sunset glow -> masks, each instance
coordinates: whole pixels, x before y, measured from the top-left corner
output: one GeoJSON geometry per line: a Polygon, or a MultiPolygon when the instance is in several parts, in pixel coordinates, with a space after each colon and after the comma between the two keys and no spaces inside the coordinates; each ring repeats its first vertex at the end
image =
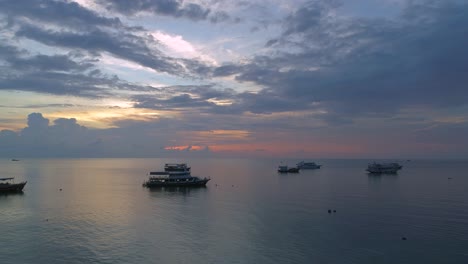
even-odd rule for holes
{"type": "MultiPolygon", "coordinates": [[[[463,157],[468,155],[468,93],[466,88],[468,63],[467,3],[458,0],[309,1],[247,2],[243,3],[191,1],[71,1],[27,1],[21,7],[5,2],[0,3],[0,24],[2,31],[0,50],[0,136],[0,143],[26,155],[42,155],[40,141],[62,148],[56,151],[62,156],[163,156],[180,152],[186,155],[205,155],[339,157],[463,157]]],[[[0,154],[8,156],[9,149],[0,154]]]]}

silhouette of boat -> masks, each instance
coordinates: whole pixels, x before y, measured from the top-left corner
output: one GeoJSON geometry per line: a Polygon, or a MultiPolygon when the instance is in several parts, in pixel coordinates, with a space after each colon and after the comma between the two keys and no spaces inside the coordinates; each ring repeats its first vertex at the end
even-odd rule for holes
{"type": "Polygon", "coordinates": [[[0,192],[21,192],[26,184],[28,182],[14,183],[13,180],[15,178],[11,177],[9,178],[0,178],[0,192]]]}
{"type": "Polygon", "coordinates": [[[177,163],[173,164],[165,164],[164,171],[154,171],[149,173],[150,177],[147,181],[143,183],[143,186],[151,188],[152,187],[162,187],[185,186],[205,186],[210,179],[211,178],[202,178],[191,175],[190,168],[184,163],[177,163]]]}
{"type": "Polygon", "coordinates": [[[297,167],[300,169],[320,169],[322,165],[319,165],[314,162],[306,162],[302,161],[298,163],[297,162],[297,167]]]}
{"type": "Polygon", "coordinates": [[[365,170],[369,172],[369,173],[380,174],[384,173],[385,174],[393,174],[397,173],[398,170],[402,169],[402,165],[401,165],[397,163],[378,163],[374,162],[370,164],[368,164],[368,168],[365,170]]]}
{"type": "Polygon", "coordinates": [[[299,168],[295,167],[293,167],[289,168],[289,167],[285,165],[282,165],[278,166],[278,172],[281,173],[297,173],[299,172],[299,168]]]}

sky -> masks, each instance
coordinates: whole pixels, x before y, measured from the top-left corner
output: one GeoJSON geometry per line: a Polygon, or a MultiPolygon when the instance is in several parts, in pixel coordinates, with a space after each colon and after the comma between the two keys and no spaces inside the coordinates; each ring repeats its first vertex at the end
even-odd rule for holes
{"type": "Polygon", "coordinates": [[[87,0],[65,1],[41,0],[0,0],[0,157],[218,157],[339,158],[439,158],[468,159],[468,0],[260,0],[238,1],[216,0],[87,0]]]}

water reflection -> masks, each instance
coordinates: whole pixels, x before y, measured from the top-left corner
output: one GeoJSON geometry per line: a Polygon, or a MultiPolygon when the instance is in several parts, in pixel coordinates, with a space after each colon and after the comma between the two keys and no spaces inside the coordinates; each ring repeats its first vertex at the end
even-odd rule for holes
{"type": "Polygon", "coordinates": [[[189,186],[191,187],[185,186],[174,186],[170,187],[160,187],[148,188],[150,193],[179,193],[185,195],[186,195],[190,193],[196,193],[200,192],[205,191],[208,189],[206,186],[189,186]]]}
{"type": "Polygon", "coordinates": [[[0,198],[4,197],[13,196],[20,196],[24,195],[24,192],[22,191],[18,191],[16,192],[0,192],[0,198]]]}
{"type": "Polygon", "coordinates": [[[396,173],[387,174],[383,173],[367,173],[368,177],[368,181],[371,183],[379,183],[382,181],[396,181],[398,178],[398,174],[396,173]]]}

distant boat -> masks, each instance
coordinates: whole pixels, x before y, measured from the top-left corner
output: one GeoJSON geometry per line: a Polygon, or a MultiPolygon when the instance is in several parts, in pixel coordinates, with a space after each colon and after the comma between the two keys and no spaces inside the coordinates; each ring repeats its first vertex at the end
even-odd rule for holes
{"type": "Polygon", "coordinates": [[[11,161],[20,161],[17,159],[11,159],[11,161]]]}
{"type": "Polygon", "coordinates": [[[200,178],[195,176],[191,176],[190,168],[184,163],[179,163],[171,164],[167,163],[169,164],[165,164],[164,171],[154,171],[149,173],[150,176],[148,180],[142,185],[149,188],[154,187],[159,187],[182,186],[205,186],[210,179],[211,178],[200,178]]]}
{"type": "Polygon", "coordinates": [[[21,192],[26,184],[28,182],[14,183],[13,180],[14,178],[10,177],[12,178],[0,178],[0,192],[21,192]]]}
{"type": "Polygon", "coordinates": [[[306,162],[302,161],[298,163],[297,162],[297,167],[300,169],[320,169],[322,165],[319,165],[314,162],[306,162]]]}
{"type": "Polygon", "coordinates": [[[278,166],[278,172],[281,173],[297,173],[299,172],[299,168],[295,167],[293,167],[289,168],[289,167],[285,165],[282,165],[278,166]]]}
{"type": "Polygon", "coordinates": [[[288,166],[283,165],[279,165],[281,166],[278,166],[278,172],[281,173],[287,173],[288,171],[288,166]]]}
{"type": "Polygon", "coordinates": [[[368,164],[368,168],[365,170],[368,171],[370,173],[383,174],[381,173],[388,174],[393,174],[397,173],[398,170],[402,169],[402,165],[401,165],[397,163],[378,163],[374,162],[370,164],[368,164]]]}

